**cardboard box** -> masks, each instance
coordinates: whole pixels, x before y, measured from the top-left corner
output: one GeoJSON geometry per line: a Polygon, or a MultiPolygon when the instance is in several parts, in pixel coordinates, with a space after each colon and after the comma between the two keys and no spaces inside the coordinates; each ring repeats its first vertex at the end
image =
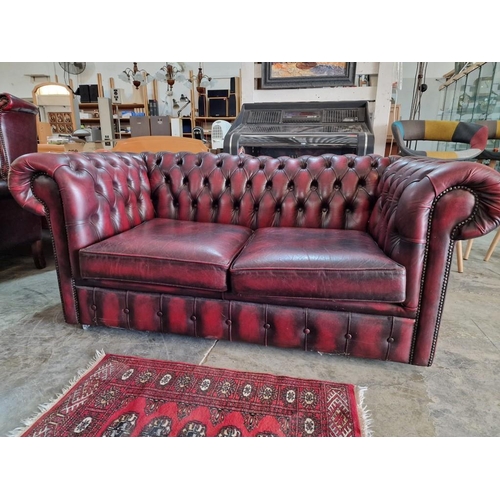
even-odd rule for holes
{"type": "Polygon", "coordinates": [[[151,136],[150,122],[149,117],[145,116],[130,116],[131,137],[144,136],[151,136]]]}
{"type": "Polygon", "coordinates": [[[68,142],[63,144],[66,152],[80,152],[84,151],[85,143],[73,142],[68,142]]]}
{"type": "Polygon", "coordinates": [[[150,130],[152,136],[171,136],[170,116],[150,116],[150,130]]]}
{"type": "Polygon", "coordinates": [[[83,151],[86,152],[90,152],[103,149],[104,147],[102,143],[103,142],[97,141],[93,142],[86,142],[84,145],[83,151]]]}

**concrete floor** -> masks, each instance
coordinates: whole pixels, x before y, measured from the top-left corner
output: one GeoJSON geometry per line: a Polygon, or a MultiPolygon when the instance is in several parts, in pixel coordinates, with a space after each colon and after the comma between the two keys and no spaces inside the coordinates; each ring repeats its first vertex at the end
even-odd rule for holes
{"type": "Polygon", "coordinates": [[[86,330],[64,323],[50,243],[46,241],[47,269],[36,270],[28,251],[11,256],[0,256],[0,436],[5,436],[38,411],[38,406],[51,400],[79,371],[87,366],[97,351],[179,361],[240,370],[254,371],[356,384],[367,387],[365,403],[372,417],[371,431],[374,437],[424,436],[485,437],[500,436],[500,245],[487,264],[483,259],[494,233],[475,240],[471,255],[462,274],[458,273],[455,261],[452,269],[435,361],[431,367],[420,367],[267,347],[169,335],[150,334],[97,327],[86,330]]]}

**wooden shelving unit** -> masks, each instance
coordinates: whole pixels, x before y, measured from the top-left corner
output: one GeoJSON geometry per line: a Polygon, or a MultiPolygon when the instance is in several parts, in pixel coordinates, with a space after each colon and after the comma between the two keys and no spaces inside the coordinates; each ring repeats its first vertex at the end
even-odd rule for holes
{"type": "MultiPolygon", "coordinates": [[[[116,140],[128,137],[131,137],[130,128],[130,117],[121,117],[122,111],[144,112],[145,108],[145,105],[141,103],[131,103],[113,104],[112,102],[113,117],[116,140]]],[[[84,118],[80,117],[80,123],[85,127],[91,127],[100,126],[100,121],[98,103],[80,103],[79,106],[80,111],[94,115],[92,117],[84,118]]]]}
{"type": "MultiPolygon", "coordinates": [[[[241,108],[241,76],[217,77],[217,80],[230,80],[234,77],[234,93],[228,85],[228,94],[234,94],[236,104],[234,116],[207,116],[209,107],[208,102],[211,98],[207,96],[207,103],[204,116],[199,116],[198,103],[199,94],[196,89],[197,83],[192,71],[190,71],[190,79],[193,83],[190,91],[191,109],[190,115],[181,117],[182,135],[186,137],[193,137],[193,128],[202,127],[206,141],[210,142],[213,121],[220,120],[231,122],[235,120],[241,108]]],[[[114,141],[131,137],[130,116],[123,117],[122,112],[129,111],[144,113],[147,117],[149,115],[146,85],[134,92],[135,99],[143,102],[127,103],[111,103],[113,119],[114,141]]],[[[99,106],[97,102],[90,103],[79,103],[79,112],[89,116],[80,116],[80,124],[84,127],[102,127],[101,118],[99,114],[99,106]]],[[[101,75],[98,73],[98,87],[99,97],[104,97],[101,75]]],[[[157,85],[153,81],[153,98],[157,100],[157,85]]],[[[115,88],[114,79],[110,77],[109,84],[111,90],[115,88]]]]}
{"type": "Polygon", "coordinates": [[[82,126],[87,127],[95,126],[100,124],[98,105],[96,101],[95,103],[79,103],[80,117],[80,122],[82,126]],[[81,113],[89,114],[93,117],[83,118],[81,113]]]}
{"type": "MultiPolygon", "coordinates": [[[[231,78],[235,78],[235,85],[234,94],[236,102],[235,108],[236,108],[234,116],[208,116],[209,108],[209,101],[211,98],[207,95],[204,115],[200,116],[198,103],[200,95],[196,89],[196,77],[192,71],[190,71],[189,77],[192,82],[191,97],[191,133],[184,132],[183,135],[189,137],[193,137],[192,130],[196,127],[202,127],[205,138],[210,144],[212,124],[217,120],[222,120],[232,122],[237,118],[241,108],[241,75],[237,76],[223,77],[217,77],[216,80],[230,80],[231,78]]],[[[183,123],[187,118],[183,116],[183,123]]],[[[231,90],[228,87],[228,96],[231,90]]],[[[218,97],[214,97],[214,99],[221,99],[218,97]]]]}
{"type": "MultiPolygon", "coordinates": [[[[145,87],[141,87],[139,91],[134,93],[134,97],[142,100],[144,102],[126,103],[115,103],[111,102],[112,113],[113,117],[114,139],[116,140],[131,137],[130,126],[130,116],[123,117],[122,114],[124,111],[139,112],[148,114],[147,103],[147,91],[145,87]]],[[[90,103],[79,103],[78,106],[80,113],[86,113],[92,116],[82,118],[80,114],[80,124],[84,127],[102,127],[101,118],[99,115],[99,106],[98,102],[92,102],[90,103]]],[[[104,93],[101,74],[97,73],[98,97],[104,97],[104,93]]],[[[109,84],[111,90],[115,88],[114,79],[110,77],[109,84]]]]}
{"type": "Polygon", "coordinates": [[[121,115],[123,111],[142,112],[146,114],[146,108],[145,104],[138,103],[128,104],[123,103],[121,104],[112,104],[113,112],[114,117],[116,115],[115,121],[116,133],[116,138],[119,139],[131,137],[130,126],[130,117],[122,117],[121,115]],[[125,130],[121,129],[125,128],[125,130]]]}

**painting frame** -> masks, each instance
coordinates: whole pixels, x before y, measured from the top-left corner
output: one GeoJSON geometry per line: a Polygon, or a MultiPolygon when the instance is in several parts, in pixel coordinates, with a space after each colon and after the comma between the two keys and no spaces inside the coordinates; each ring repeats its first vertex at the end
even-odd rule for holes
{"type": "Polygon", "coordinates": [[[293,89],[325,87],[346,86],[355,86],[355,80],[356,62],[328,63],[286,63],[262,62],[261,89],[293,89]],[[295,65],[295,72],[292,76],[281,74],[279,70],[286,69],[286,65],[295,65]],[[314,75],[315,69],[318,70],[314,75]],[[300,68],[296,65],[302,65],[300,68]]]}

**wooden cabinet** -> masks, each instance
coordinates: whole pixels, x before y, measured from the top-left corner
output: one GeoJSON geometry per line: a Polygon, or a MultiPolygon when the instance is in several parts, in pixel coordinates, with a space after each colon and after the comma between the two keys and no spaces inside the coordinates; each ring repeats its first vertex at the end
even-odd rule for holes
{"type": "Polygon", "coordinates": [[[98,127],[100,126],[100,122],[98,104],[97,102],[93,103],[79,103],[80,124],[85,128],[98,127]]]}

